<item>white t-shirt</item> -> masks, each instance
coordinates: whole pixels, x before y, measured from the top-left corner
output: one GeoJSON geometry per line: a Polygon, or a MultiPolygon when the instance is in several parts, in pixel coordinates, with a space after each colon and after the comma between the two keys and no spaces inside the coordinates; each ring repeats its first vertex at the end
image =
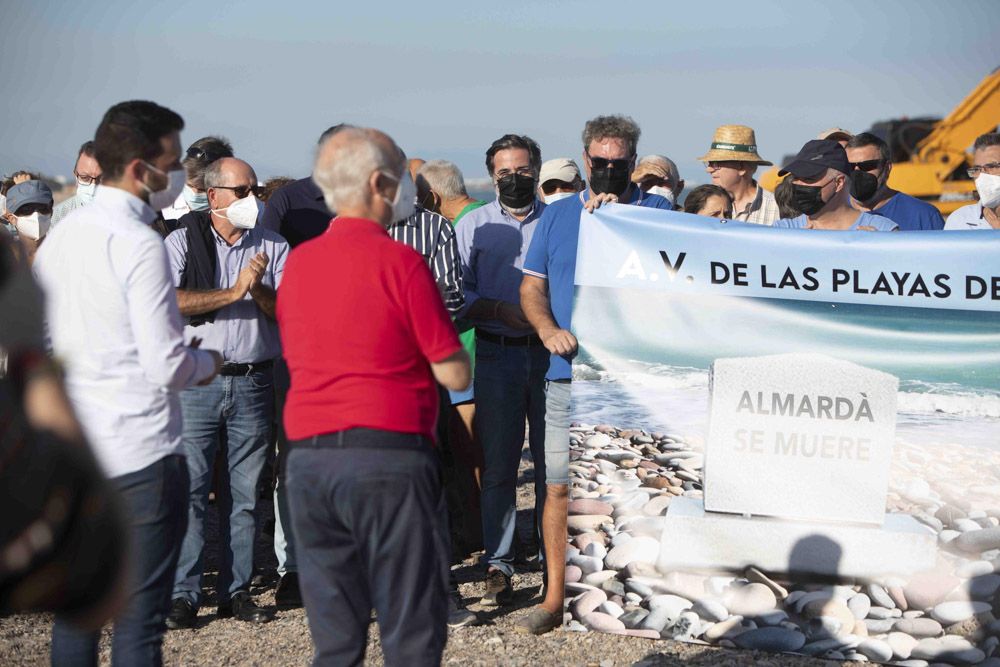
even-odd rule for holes
{"type": "Polygon", "coordinates": [[[989,222],[984,218],[982,205],[979,202],[961,207],[950,214],[945,223],[944,230],[961,230],[984,229],[993,229],[989,222]]]}

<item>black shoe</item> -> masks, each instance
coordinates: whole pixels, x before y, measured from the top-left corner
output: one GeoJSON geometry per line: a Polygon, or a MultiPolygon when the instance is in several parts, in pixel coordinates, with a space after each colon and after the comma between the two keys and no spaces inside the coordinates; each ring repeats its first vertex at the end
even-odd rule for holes
{"type": "Polygon", "coordinates": [[[272,616],[270,612],[258,606],[247,592],[240,592],[235,594],[229,604],[219,604],[217,611],[217,618],[234,618],[241,621],[253,623],[264,623],[272,620],[272,616]]]}
{"type": "Polygon", "coordinates": [[[510,577],[500,570],[494,568],[490,568],[487,573],[485,581],[486,587],[486,591],[480,602],[483,607],[493,607],[500,606],[507,603],[513,597],[513,590],[510,577]]]}
{"type": "Polygon", "coordinates": [[[183,629],[189,629],[194,626],[197,615],[197,611],[194,607],[191,602],[183,598],[177,598],[172,601],[171,609],[166,619],[165,623],[167,628],[172,630],[183,629]]]}
{"type": "Polygon", "coordinates": [[[278,608],[283,609],[298,608],[303,606],[298,577],[297,573],[293,572],[287,572],[280,580],[277,585],[275,593],[275,603],[278,608]]]}

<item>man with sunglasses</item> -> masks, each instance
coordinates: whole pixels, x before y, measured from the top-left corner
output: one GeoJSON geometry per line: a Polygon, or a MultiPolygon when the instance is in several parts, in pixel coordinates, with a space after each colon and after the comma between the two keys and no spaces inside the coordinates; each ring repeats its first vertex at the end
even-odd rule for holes
{"type": "Polygon", "coordinates": [[[974,180],[980,198],[979,202],[961,207],[948,216],[944,230],[1000,229],[1000,133],[981,134],[976,140],[973,146],[973,166],[967,169],[968,176],[974,180]]]}
{"type": "Polygon", "coordinates": [[[760,186],[754,178],[757,166],[768,166],[772,163],[763,159],[758,153],[754,130],[746,125],[723,125],[716,129],[709,151],[698,159],[706,164],[706,172],[710,175],[712,183],[725,189],[733,199],[733,219],[754,224],[771,225],[781,216],[774,195],[760,186]]]}
{"type": "Polygon", "coordinates": [[[232,147],[224,138],[213,136],[207,136],[197,140],[189,146],[182,161],[185,172],[185,184],[182,191],[173,204],[160,212],[165,220],[178,220],[191,211],[205,211],[209,206],[203,178],[205,170],[216,160],[234,155],[232,147]]]}
{"type": "Polygon", "coordinates": [[[258,623],[270,620],[270,614],[258,607],[249,594],[253,565],[257,484],[265,464],[274,409],[273,364],[281,349],[275,314],[276,291],[281,281],[289,246],[281,236],[256,224],[262,206],[256,197],[257,177],[249,163],[233,158],[222,158],[210,164],[203,175],[209,205],[205,211],[193,211],[180,218],[181,227],[164,241],[181,315],[186,317],[185,340],[200,338],[206,346],[221,351],[224,362],[219,374],[210,384],[182,391],[183,441],[190,477],[188,524],[174,580],[173,601],[166,625],[172,629],[192,627],[201,601],[201,578],[204,567],[204,520],[216,450],[224,439],[228,476],[228,502],[217,503],[221,512],[228,511],[228,520],[220,516],[220,525],[228,525],[228,534],[221,534],[219,575],[216,586],[219,601],[217,616],[258,623]]]}
{"type": "Polygon", "coordinates": [[[945,224],[940,213],[933,205],[893,189],[887,185],[892,168],[891,152],[887,143],[871,133],[865,132],[850,137],[845,146],[851,170],[849,176],[851,197],[856,208],[887,218],[898,224],[900,231],[927,230],[941,230],[945,224]]]}
{"type": "Polygon", "coordinates": [[[833,231],[898,231],[898,225],[887,218],[864,211],[859,211],[851,206],[849,176],[851,169],[845,150],[837,141],[815,139],[807,142],[794,159],[777,173],[781,177],[791,173],[791,193],[794,206],[802,214],[797,217],[774,222],[774,227],[785,228],[814,229],[833,231]]]}
{"type": "Polygon", "coordinates": [[[55,226],[72,211],[87,205],[93,201],[97,186],[101,181],[102,170],[95,157],[95,146],[93,141],[87,141],[80,147],[73,172],[76,179],[77,187],[74,195],[55,206],[52,212],[51,225],[55,226]]]}
{"type": "Polygon", "coordinates": [[[545,377],[544,496],[542,530],[546,560],[546,583],[544,601],[518,623],[517,630],[533,634],[543,634],[559,626],[562,620],[565,577],[565,556],[569,491],[569,438],[571,361],[577,350],[577,342],[571,331],[571,323],[577,244],[584,210],[589,212],[606,203],[618,203],[669,210],[674,206],[664,197],[644,192],[631,181],[640,129],[632,119],[624,116],[600,116],[587,122],[583,132],[583,157],[588,186],[586,191],[554,203],[545,209],[524,260],[520,296],[526,316],[550,356],[545,377]]]}

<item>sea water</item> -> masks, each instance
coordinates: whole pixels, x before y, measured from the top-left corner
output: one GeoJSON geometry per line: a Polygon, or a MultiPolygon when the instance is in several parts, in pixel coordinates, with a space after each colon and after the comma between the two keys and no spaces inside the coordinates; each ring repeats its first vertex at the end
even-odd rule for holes
{"type": "Polygon", "coordinates": [[[599,288],[578,288],[573,324],[583,349],[574,362],[573,419],[593,424],[604,423],[677,433],[694,443],[703,442],[707,433],[709,404],[709,367],[716,358],[756,356],[792,352],[816,352],[891,373],[899,378],[897,439],[916,444],[943,445],[955,443],[1000,449],[1000,313],[752,298],[689,296],[599,288]]]}

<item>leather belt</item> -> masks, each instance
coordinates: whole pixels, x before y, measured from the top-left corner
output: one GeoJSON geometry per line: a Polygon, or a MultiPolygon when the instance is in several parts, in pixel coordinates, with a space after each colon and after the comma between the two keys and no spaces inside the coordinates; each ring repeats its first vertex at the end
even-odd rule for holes
{"type": "Polygon", "coordinates": [[[255,371],[270,369],[273,365],[273,360],[267,360],[253,363],[224,363],[221,368],[219,374],[223,376],[245,376],[255,371]]]}
{"type": "Polygon", "coordinates": [[[357,427],[336,432],[317,435],[302,440],[288,441],[291,448],[330,449],[367,448],[376,449],[411,449],[433,451],[433,441],[423,434],[394,432],[377,429],[357,427]]]}
{"type": "Polygon", "coordinates": [[[504,336],[491,333],[477,329],[476,334],[477,339],[480,339],[500,345],[505,346],[541,346],[542,343],[539,337],[534,333],[522,336],[504,336]]]}

